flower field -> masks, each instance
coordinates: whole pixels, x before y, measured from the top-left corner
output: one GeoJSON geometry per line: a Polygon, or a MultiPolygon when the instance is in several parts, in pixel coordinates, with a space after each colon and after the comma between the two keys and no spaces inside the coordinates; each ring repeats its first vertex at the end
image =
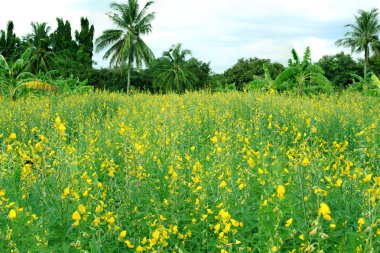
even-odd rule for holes
{"type": "Polygon", "coordinates": [[[114,93],[98,93],[65,97],[26,98],[16,101],[0,100],[0,252],[279,252],[380,252],[380,100],[351,93],[315,98],[303,98],[285,95],[237,92],[213,94],[200,92],[195,93],[160,95],[137,94],[130,96],[114,93]]]}

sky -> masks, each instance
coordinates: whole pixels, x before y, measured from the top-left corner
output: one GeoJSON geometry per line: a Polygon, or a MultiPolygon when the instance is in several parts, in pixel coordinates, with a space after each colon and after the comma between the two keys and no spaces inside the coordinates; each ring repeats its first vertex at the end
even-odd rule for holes
{"type": "MultiPolygon", "coordinates": [[[[354,22],[354,16],[359,9],[368,10],[375,8],[380,9],[380,0],[374,0],[239,0],[156,0],[149,10],[157,14],[152,24],[153,29],[151,33],[143,38],[154,53],[156,57],[160,57],[163,51],[167,50],[174,44],[181,42],[184,48],[191,50],[193,56],[205,62],[209,62],[214,73],[221,73],[236,63],[239,58],[247,58],[254,57],[270,59],[274,62],[279,62],[285,65],[291,56],[291,49],[295,48],[301,56],[307,46],[311,47],[312,60],[317,61],[324,55],[331,55],[343,51],[350,54],[350,49],[338,48],[335,44],[336,40],[342,38],[347,30],[344,25],[354,22]]],[[[45,0],[13,0],[2,2],[0,6],[0,29],[5,29],[8,21],[13,19],[16,35],[21,37],[31,32],[31,22],[47,22],[53,30],[57,27],[56,18],[59,17],[70,21],[73,32],[80,29],[80,17],[85,16],[95,27],[95,39],[106,29],[115,28],[106,14],[112,10],[108,7],[112,1],[106,0],[63,0],[59,1],[45,0]]],[[[94,59],[97,63],[96,68],[109,66],[108,60],[103,60],[104,51],[95,54],[94,59]]],[[[143,6],[146,0],[141,0],[139,6],[143,6]]]]}

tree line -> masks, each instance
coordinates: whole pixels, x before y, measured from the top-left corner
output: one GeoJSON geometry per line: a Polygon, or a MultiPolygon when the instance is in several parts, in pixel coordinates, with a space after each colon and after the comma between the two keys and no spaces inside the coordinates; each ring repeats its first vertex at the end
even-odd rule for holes
{"type": "Polygon", "coordinates": [[[316,63],[311,62],[309,47],[302,58],[293,50],[287,67],[270,59],[250,58],[243,58],[221,74],[212,73],[210,62],[203,62],[192,56],[191,50],[182,48],[181,43],[174,44],[159,57],[155,56],[142,37],[151,33],[155,12],[148,12],[154,1],[148,1],[141,9],[138,0],[127,0],[121,3],[114,2],[110,4],[111,11],[108,15],[115,27],[105,30],[98,38],[94,38],[95,27],[84,16],[80,20],[81,28],[73,33],[70,21],[57,17],[57,27],[53,32],[47,23],[31,23],[31,33],[20,38],[14,32],[14,23],[9,21],[5,30],[0,30],[0,54],[8,64],[16,61],[28,50],[30,54],[24,65],[25,70],[41,79],[47,75],[52,79],[63,78],[87,80],[90,85],[101,89],[129,91],[131,87],[138,90],[147,90],[151,92],[165,92],[172,91],[180,93],[189,90],[209,89],[214,91],[256,89],[275,89],[281,91],[289,89],[298,90],[302,87],[308,87],[318,91],[325,90],[327,83],[334,89],[344,89],[366,80],[371,83],[372,75],[380,74],[380,44],[379,40],[380,26],[377,8],[370,11],[359,10],[354,23],[345,26],[350,29],[343,39],[337,40],[336,45],[350,48],[352,52],[364,53],[364,59],[356,61],[350,55],[342,52],[332,56],[324,56],[316,63]],[[105,51],[104,58],[109,60],[110,68],[94,69],[93,53],[105,51]]]}

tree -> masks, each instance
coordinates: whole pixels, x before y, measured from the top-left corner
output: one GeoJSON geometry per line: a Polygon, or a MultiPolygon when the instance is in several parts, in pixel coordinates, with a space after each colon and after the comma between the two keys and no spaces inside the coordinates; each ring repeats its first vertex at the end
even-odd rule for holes
{"type": "Polygon", "coordinates": [[[373,9],[367,13],[367,11],[359,10],[357,15],[355,17],[355,24],[348,24],[344,27],[350,27],[352,31],[346,32],[344,39],[340,39],[336,41],[336,45],[351,48],[351,51],[360,53],[364,51],[364,75],[365,77],[369,68],[369,63],[370,51],[378,47],[380,43],[379,41],[380,25],[378,18],[378,9],[373,9]]]}
{"type": "Polygon", "coordinates": [[[192,83],[196,82],[197,78],[194,72],[191,70],[190,65],[187,59],[186,60],[187,56],[191,56],[191,51],[187,49],[182,49],[181,43],[172,46],[168,51],[164,51],[161,58],[157,59],[156,63],[154,65],[155,73],[155,77],[153,81],[154,87],[158,88],[165,92],[170,90],[175,91],[181,93],[187,89],[192,88],[192,83]]]}
{"type": "Polygon", "coordinates": [[[352,59],[352,58],[349,54],[345,54],[343,52],[330,56],[324,56],[316,63],[321,66],[325,73],[325,75],[332,83],[336,87],[340,89],[347,88],[351,83],[352,85],[352,80],[351,73],[359,74],[362,70],[361,65],[352,59]]]}
{"type": "Polygon", "coordinates": [[[240,90],[244,87],[244,85],[252,81],[253,76],[259,76],[264,77],[264,72],[263,65],[266,64],[268,65],[268,68],[272,76],[270,77],[274,78],[285,69],[284,66],[279,63],[273,63],[268,59],[261,59],[256,57],[254,58],[245,59],[243,58],[239,59],[237,63],[228,69],[224,73],[225,81],[229,84],[235,83],[237,88],[240,90]]]}
{"type": "Polygon", "coordinates": [[[151,23],[155,16],[155,12],[147,13],[149,6],[153,4],[153,1],[148,1],[141,10],[137,0],[128,0],[126,4],[113,2],[110,6],[113,11],[108,15],[111,20],[119,29],[111,29],[104,31],[101,36],[96,39],[96,51],[99,52],[107,47],[111,46],[105,53],[103,58],[106,59],[110,58],[110,65],[118,66],[122,68],[126,65],[128,78],[127,83],[127,93],[129,93],[130,83],[130,76],[133,65],[135,65],[139,69],[143,64],[148,65],[154,57],[153,53],[143,40],[141,36],[150,33],[152,29],[151,23]]]}
{"type": "Polygon", "coordinates": [[[75,41],[72,40],[71,29],[71,25],[69,21],[64,22],[64,20],[60,18],[57,18],[57,28],[51,35],[51,41],[53,52],[61,56],[62,55],[70,56],[72,58],[75,56],[76,52],[76,45],[75,41]]]}
{"type": "Polygon", "coordinates": [[[32,29],[32,33],[26,36],[26,40],[32,50],[31,53],[31,57],[29,61],[29,68],[32,73],[36,74],[40,71],[46,72],[53,69],[57,62],[57,57],[52,51],[50,47],[50,41],[49,32],[51,28],[47,24],[46,22],[41,23],[37,23],[31,22],[32,29]]]}
{"type": "Polygon", "coordinates": [[[279,90],[286,89],[296,89],[299,96],[303,94],[305,90],[308,92],[328,92],[332,91],[332,87],[329,80],[324,76],[324,72],[322,68],[317,64],[312,64],[310,55],[311,55],[310,49],[311,48],[307,47],[305,52],[301,61],[296,51],[293,48],[292,51],[293,59],[289,59],[288,68],[286,69],[278,75],[271,86],[275,89],[279,90]]]}
{"type": "Polygon", "coordinates": [[[7,27],[6,31],[1,30],[0,33],[0,54],[2,54],[5,58],[9,59],[13,58],[14,55],[16,51],[17,47],[20,42],[20,39],[15,35],[14,30],[14,25],[12,21],[8,21],[7,27]]]}
{"type": "Polygon", "coordinates": [[[75,37],[78,45],[77,57],[77,61],[88,67],[88,68],[92,66],[93,48],[94,27],[92,24],[90,28],[88,19],[82,17],[80,21],[81,23],[81,28],[80,32],[76,31],[75,33],[75,37]]]}
{"type": "Polygon", "coordinates": [[[189,59],[188,63],[188,67],[191,72],[196,76],[196,79],[192,86],[193,86],[194,89],[200,89],[205,88],[210,79],[210,75],[211,71],[210,62],[206,63],[201,61],[194,57],[193,57],[189,59]]]}

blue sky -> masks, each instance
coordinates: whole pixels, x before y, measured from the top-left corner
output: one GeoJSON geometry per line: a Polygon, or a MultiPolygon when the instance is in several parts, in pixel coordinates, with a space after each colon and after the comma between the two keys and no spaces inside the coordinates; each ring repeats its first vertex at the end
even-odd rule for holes
{"type": "MultiPolygon", "coordinates": [[[[373,8],[380,8],[380,0],[311,0],[307,1],[283,0],[177,0],[156,0],[149,10],[156,12],[156,17],[153,23],[153,32],[144,38],[155,54],[158,57],[172,45],[181,42],[184,48],[190,49],[195,57],[206,62],[210,61],[213,71],[219,73],[236,63],[237,59],[252,57],[267,58],[285,64],[290,56],[290,51],[293,47],[301,54],[307,46],[311,47],[313,61],[317,61],[323,55],[331,55],[341,51],[350,52],[342,48],[338,48],[333,44],[337,39],[342,38],[346,30],[343,25],[353,22],[355,13],[360,9],[369,10],[373,8]]],[[[16,35],[21,36],[31,32],[30,22],[48,22],[52,29],[56,28],[56,16],[70,20],[73,31],[79,28],[79,21],[81,16],[86,16],[95,27],[96,36],[100,35],[103,30],[114,27],[105,14],[110,11],[109,7],[110,1],[100,0],[66,0],[62,1],[34,0],[14,0],[1,3],[0,14],[0,29],[4,29],[8,20],[14,20],[16,35]]],[[[94,56],[99,68],[108,66],[108,61],[103,61],[101,53],[94,56]]],[[[142,0],[141,5],[146,2],[142,0]]]]}

